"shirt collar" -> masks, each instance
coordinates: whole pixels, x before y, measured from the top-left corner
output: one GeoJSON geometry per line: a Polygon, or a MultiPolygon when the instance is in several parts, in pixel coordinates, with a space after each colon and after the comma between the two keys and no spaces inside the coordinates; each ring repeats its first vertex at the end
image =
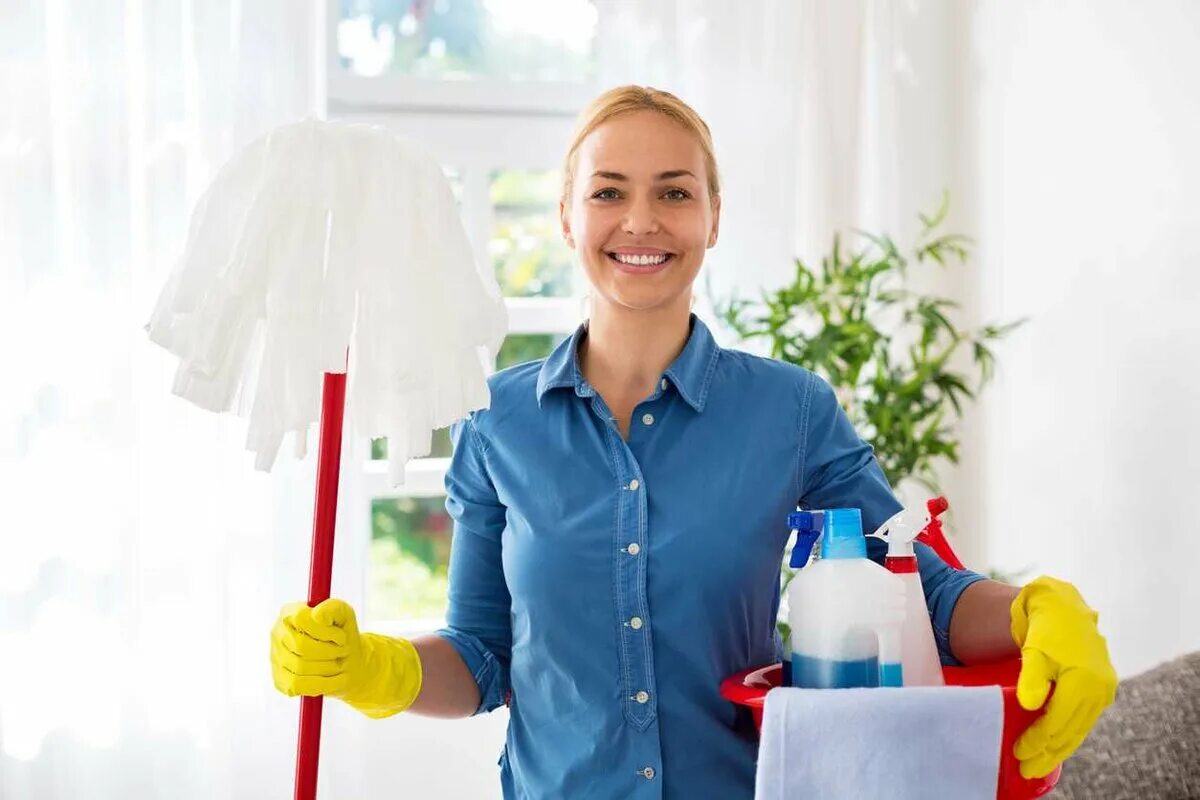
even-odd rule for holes
{"type": "MultiPolygon", "coordinates": [[[[720,350],[707,326],[693,314],[690,319],[691,332],[684,348],[664,373],[675,386],[682,398],[698,412],[703,412],[709,388],[720,350]]],[[[540,369],[537,386],[537,399],[540,407],[544,395],[552,389],[572,387],[578,397],[591,397],[596,391],[583,377],[579,362],[578,349],[587,332],[586,321],[574,331],[571,337],[560,343],[547,358],[540,369]]]]}

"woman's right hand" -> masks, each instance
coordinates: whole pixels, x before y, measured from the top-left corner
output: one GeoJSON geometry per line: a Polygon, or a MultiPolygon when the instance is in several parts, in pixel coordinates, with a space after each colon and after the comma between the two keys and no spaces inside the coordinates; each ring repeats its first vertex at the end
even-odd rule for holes
{"type": "Polygon", "coordinates": [[[271,661],[274,684],[279,691],[289,696],[336,696],[350,687],[363,665],[361,640],[353,610],[345,601],[330,599],[312,608],[301,602],[285,604],[271,632],[271,661]]]}
{"type": "Polygon", "coordinates": [[[368,633],[360,634],[352,606],[341,600],[329,598],[311,609],[305,603],[290,603],[283,607],[271,633],[271,661],[274,684],[279,691],[289,696],[331,696],[339,698],[371,717],[385,717],[408,708],[419,693],[422,680],[421,660],[413,644],[407,640],[368,633]]]}

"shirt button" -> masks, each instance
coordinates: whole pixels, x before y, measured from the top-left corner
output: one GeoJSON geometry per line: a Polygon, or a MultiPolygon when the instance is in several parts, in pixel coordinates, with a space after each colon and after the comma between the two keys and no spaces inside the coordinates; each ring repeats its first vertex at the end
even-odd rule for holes
{"type": "Polygon", "coordinates": [[[639,772],[645,779],[649,780],[653,779],[656,773],[653,768],[648,766],[639,772]]]}
{"type": "Polygon", "coordinates": [[[627,552],[631,555],[637,555],[640,551],[640,546],[636,542],[630,544],[627,548],[627,552]]]}
{"type": "Polygon", "coordinates": [[[632,479],[628,486],[629,490],[635,491],[639,488],[640,484],[637,479],[632,479]]]}
{"type": "Polygon", "coordinates": [[[668,382],[666,378],[662,379],[660,385],[661,389],[665,391],[668,386],[668,382]]]}
{"type": "Polygon", "coordinates": [[[629,625],[635,630],[641,629],[643,625],[643,620],[639,617],[635,616],[630,619],[629,625]]]}
{"type": "Polygon", "coordinates": [[[642,421],[644,425],[649,426],[654,423],[654,418],[652,414],[647,413],[642,417],[642,421]]]}
{"type": "Polygon", "coordinates": [[[634,698],[638,703],[643,704],[647,703],[649,699],[649,694],[645,691],[639,691],[634,698]]]}

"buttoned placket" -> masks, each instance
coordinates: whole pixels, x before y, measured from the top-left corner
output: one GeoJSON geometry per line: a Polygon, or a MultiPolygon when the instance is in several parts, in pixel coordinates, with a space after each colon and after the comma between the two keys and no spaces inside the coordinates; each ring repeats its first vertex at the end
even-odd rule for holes
{"type": "MultiPolygon", "coordinates": [[[[590,397],[590,408],[603,424],[618,488],[613,543],[615,551],[613,587],[616,618],[619,622],[619,656],[622,679],[623,715],[646,739],[637,746],[638,765],[636,771],[639,782],[653,789],[653,796],[661,795],[661,779],[657,778],[661,763],[661,744],[658,740],[655,681],[651,634],[651,619],[647,596],[648,517],[647,486],[639,464],[628,444],[622,437],[615,419],[601,396],[584,381],[578,393],[583,397],[590,397]]],[[[634,423],[653,424],[653,419],[648,423],[635,414],[634,423]]],[[[661,383],[651,400],[659,398],[663,391],[661,383]]]]}
{"type": "Polygon", "coordinates": [[[591,408],[603,423],[619,488],[613,542],[616,553],[614,576],[614,597],[617,618],[620,622],[620,655],[623,683],[622,688],[625,717],[638,729],[645,729],[656,716],[656,695],[654,689],[654,668],[650,634],[650,617],[647,600],[647,487],[639,465],[631,449],[621,436],[615,419],[601,396],[585,383],[584,388],[591,396],[591,408]]]}

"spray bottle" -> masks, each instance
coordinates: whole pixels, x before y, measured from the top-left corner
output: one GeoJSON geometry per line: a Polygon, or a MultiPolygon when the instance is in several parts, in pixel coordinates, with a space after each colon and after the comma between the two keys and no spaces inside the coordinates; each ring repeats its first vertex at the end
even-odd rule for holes
{"type": "Polygon", "coordinates": [[[913,542],[931,523],[931,515],[927,509],[905,509],[893,516],[871,535],[888,543],[885,567],[903,581],[906,598],[906,613],[902,633],[902,655],[904,686],[941,686],[944,682],[939,656],[934,639],[914,549],[913,542]]]}
{"type": "Polygon", "coordinates": [[[789,685],[811,688],[841,688],[903,685],[901,634],[905,613],[904,582],[867,558],[860,509],[834,509],[821,512],[799,511],[789,515],[789,527],[798,534],[790,565],[801,569],[788,586],[789,623],[791,627],[789,685]],[[818,536],[820,541],[820,559],[807,566],[810,552],[818,536]]]}

